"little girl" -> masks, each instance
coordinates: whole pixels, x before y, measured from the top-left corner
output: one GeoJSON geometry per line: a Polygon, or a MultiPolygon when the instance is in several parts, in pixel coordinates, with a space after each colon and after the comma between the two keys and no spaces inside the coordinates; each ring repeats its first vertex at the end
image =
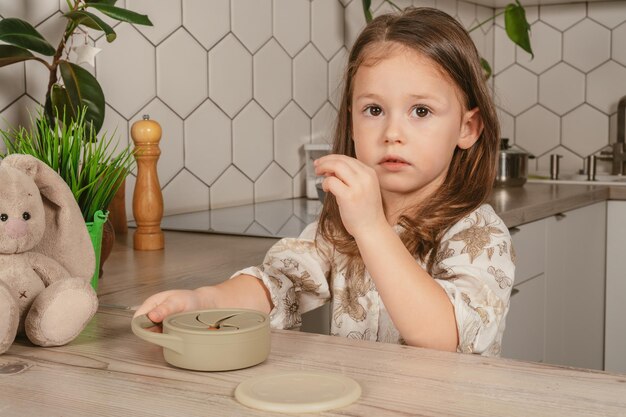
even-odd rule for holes
{"type": "Polygon", "coordinates": [[[315,161],[316,174],[324,176],[323,187],[328,194],[318,222],[309,225],[298,238],[282,239],[269,250],[262,265],[237,272],[225,282],[215,286],[162,292],[147,299],[135,314],[146,314],[156,323],[170,314],[195,309],[230,307],[252,308],[269,313],[273,328],[297,328],[301,323],[301,314],[330,301],[332,307],[331,334],[352,338],[390,342],[453,351],[499,355],[514,273],[511,238],[505,225],[486,202],[494,181],[499,129],[490,93],[483,78],[477,51],[465,29],[449,15],[432,8],[410,8],[399,14],[379,16],[367,25],[356,41],[349,56],[332,153],[315,161]]]}

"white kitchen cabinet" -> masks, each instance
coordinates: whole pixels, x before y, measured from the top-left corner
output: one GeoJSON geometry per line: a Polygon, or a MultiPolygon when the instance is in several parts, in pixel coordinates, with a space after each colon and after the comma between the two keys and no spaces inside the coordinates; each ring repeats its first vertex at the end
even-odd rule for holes
{"type": "Polygon", "coordinates": [[[517,258],[515,283],[503,340],[502,357],[603,370],[604,341],[606,224],[606,203],[602,202],[510,229],[517,258]]]}
{"type": "Polygon", "coordinates": [[[606,284],[605,364],[605,371],[626,373],[626,248],[626,201],[609,201],[607,211],[607,231],[606,284]]]}
{"type": "Polygon", "coordinates": [[[515,285],[520,284],[525,281],[544,273],[545,267],[546,245],[546,220],[542,219],[516,227],[510,228],[509,231],[511,235],[513,247],[516,255],[515,268],[515,285]]]}
{"type": "Polygon", "coordinates": [[[605,285],[606,223],[606,202],[602,202],[547,218],[546,265],[546,317],[545,362],[548,363],[603,370],[604,340],[605,285]]]}
{"type": "Polygon", "coordinates": [[[502,357],[540,362],[544,359],[545,302],[545,286],[546,220],[544,219],[508,229],[512,238],[512,245],[516,255],[515,281],[510,300],[510,308],[506,320],[506,327],[503,338],[502,347],[502,357]]]}
{"type": "Polygon", "coordinates": [[[545,298],[546,294],[544,273],[514,286],[510,302],[510,309],[506,319],[506,328],[504,334],[502,346],[502,356],[507,358],[539,362],[544,362],[545,326],[545,298]]]}

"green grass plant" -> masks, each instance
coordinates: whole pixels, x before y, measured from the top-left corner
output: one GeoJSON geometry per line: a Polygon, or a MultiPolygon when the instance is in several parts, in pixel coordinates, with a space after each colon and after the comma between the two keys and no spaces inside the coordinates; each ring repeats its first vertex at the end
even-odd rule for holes
{"type": "Polygon", "coordinates": [[[31,155],[41,160],[59,174],[70,188],[80,208],[86,222],[93,222],[95,212],[99,210],[106,211],[115,194],[134,165],[134,153],[129,146],[117,150],[117,144],[113,146],[114,134],[109,136],[105,133],[98,138],[95,129],[85,122],[85,109],[81,109],[75,118],[60,117],[61,122],[54,127],[41,110],[35,120],[32,116],[30,130],[23,127],[0,130],[1,135],[7,149],[6,155],[15,153],[31,155]]]}

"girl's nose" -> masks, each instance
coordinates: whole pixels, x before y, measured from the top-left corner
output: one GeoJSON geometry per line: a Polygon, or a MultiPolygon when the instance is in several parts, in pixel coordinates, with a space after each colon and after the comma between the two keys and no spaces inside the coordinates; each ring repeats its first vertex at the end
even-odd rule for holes
{"type": "Polygon", "coordinates": [[[389,117],[387,125],[384,134],[384,142],[387,144],[398,143],[402,143],[402,134],[400,125],[399,121],[392,117],[389,117]]]}

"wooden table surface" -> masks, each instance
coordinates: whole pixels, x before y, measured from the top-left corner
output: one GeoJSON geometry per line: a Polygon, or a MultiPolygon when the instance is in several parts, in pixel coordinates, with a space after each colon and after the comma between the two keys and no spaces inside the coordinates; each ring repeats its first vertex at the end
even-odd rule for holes
{"type": "Polygon", "coordinates": [[[111,254],[104,264],[104,273],[99,282],[98,294],[101,305],[126,307],[138,305],[149,296],[160,291],[183,288],[191,289],[206,285],[212,285],[227,279],[237,270],[261,263],[267,251],[278,239],[273,238],[249,237],[200,233],[165,231],[165,249],[155,251],[133,251],[133,237],[134,229],[129,229],[128,234],[118,234],[111,254]]]}
{"type": "Polygon", "coordinates": [[[579,416],[617,416],[626,414],[626,376],[461,354],[440,352],[425,349],[289,331],[273,331],[271,354],[264,363],[247,369],[225,372],[197,372],[174,368],[164,361],[161,348],[137,338],[130,330],[131,312],[118,309],[101,308],[86,330],[72,344],[55,348],[34,347],[23,341],[14,344],[6,354],[0,357],[0,415],[4,417],[44,416],[49,417],[96,416],[266,416],[275,414],[253,410],[239,404],[233,397],[234,390],[239,383],[254,376],[288,370],[312,370],[343,374],[356,380],[362,386],[362,396],[357,402],[345,408],[318,414],[326,416],[579,416]]]}
{"type": "Polygon", "coordinates": [[[86,330],[73,342],[63,347],[41,348],[19,339],[0,359],[0,417],[45,416],[50,417],[95,416],[257,416],[273,415],[246,408],[235,401],[233,393],[238,383],[254,376],[282,370],[317,370],[344,374],[356,380],[364,390],[361,399],[349,407],[320,415],[383,416],[576,416],[626,416],[626,376],[445,352],[291,331],[273,331],[271,355],[266,362],[248,369],[220,373],[195,372],[174,368],[164,361],[161,349],[134,336],[130,329],[132,312],[127,307],[136,305],[155,292],[173,288],[193,288],[227,279],[237,269],[259,263],[275,239],[172,232],[166,232],[166,247],[163,251],[141,252],[132,250],[132,228],[127,235],[119,235],[111,255],[105,264],[99,290],[101,308],[86,330]]]}

